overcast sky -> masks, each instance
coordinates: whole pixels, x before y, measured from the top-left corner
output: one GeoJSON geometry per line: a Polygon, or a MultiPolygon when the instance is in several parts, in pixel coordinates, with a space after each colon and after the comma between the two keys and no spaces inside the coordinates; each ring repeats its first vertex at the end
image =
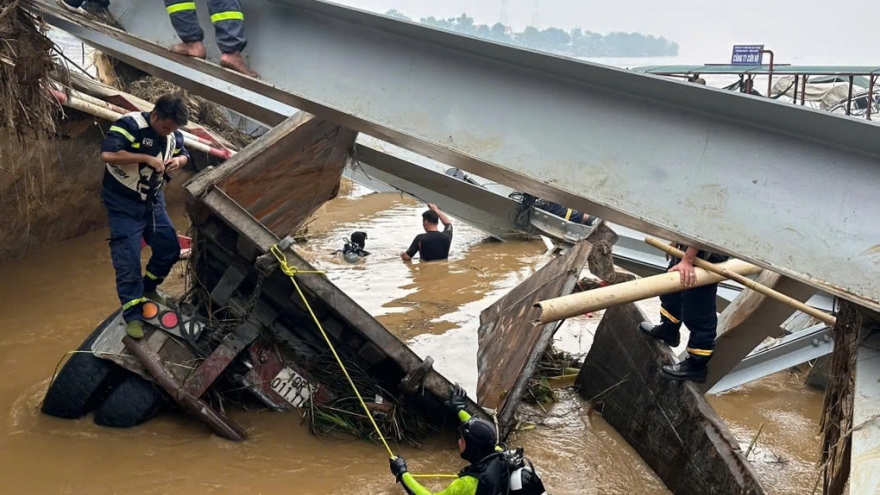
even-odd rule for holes
{"type": "MultiPolygon", "coordinates": [[[[717,63],[729,61],[732,44],[764,44],[775,52],[778,62],[826,64],[880,64],[880,14],[871,2],[830,2],[826,0],[811,0],[746,2],[708,0],[506,0],[507,23],[518,30],[532,23],[536,13],[541,28],[559,27],[567,30],[576,27],[601,33],[616,31],[634,31],[666,37],[681,44],[681,63],[717,63]]],[[[428,16],[451,17],[466,12],[480,23],[492,24],[502,18],[502,0],[334,0],[340,3],[383,13],[393,8],[415,19],[428,16]]]]}

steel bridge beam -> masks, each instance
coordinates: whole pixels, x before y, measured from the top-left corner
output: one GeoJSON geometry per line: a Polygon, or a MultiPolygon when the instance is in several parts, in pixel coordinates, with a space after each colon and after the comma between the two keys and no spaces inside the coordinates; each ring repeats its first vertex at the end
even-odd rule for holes
{"type": "Polygon", "coordinates": [[[827,326],[822,323],[780,339],[770,346],[756,350],[740,362],[732,371],[717,382],[707,393],[716,394],[820,357],[832,352],[834,343],[829,334],[827,326]]]}
{"type": "MultiPolygon", "coordinates": [[[[167,71],[169,57],[195,71],[227,81],[230,94],[244,88],[459,168],[651,234],[732,254],[875,309],[880,309],[880,195],[875,194],[880,182],[878,129],[872,124],[777,102],[631,72],[484,41],[315,0],[255,1],[245,3],[250,63],[265,79],[260,82],[204,62],[169,56],[162,48],[86,20],[73,20],[48,0],[33,0],[53,24],[91,43],[98,34],[123,44],[135,44],[154,55],[148,63],[167,71]]],[[[164,12],[151,2],[115,0],[111,5],[125,29],[150,41],[168,44],[176,40],[164,12]]],[[[213,49],[212,29],[206,29],[206,44],[213,49]]],[[[201,17],[208,15],[203,0],[198,1],[201,17]]],[[[223,104],[222,94],[209,97],[223,104]]]]}
{"type": "Polygon", "coordinates": [[[359,183],[363,177],[380,181],[427,203],[436,203],[447,213],[501,240],[518,237],[528,237],[529,233],[518,228],[511,220],[519,205],[518,202],[440,172],[416,165],[389,152],[358,144],[355,149],[356,163],[348,174],[351,179],[359,183]]]}

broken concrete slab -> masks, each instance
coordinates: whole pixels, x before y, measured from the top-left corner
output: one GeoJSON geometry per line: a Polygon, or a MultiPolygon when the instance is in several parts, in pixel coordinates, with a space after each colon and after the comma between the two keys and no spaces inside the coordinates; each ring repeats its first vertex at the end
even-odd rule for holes
{"type": "Polygon", "coordinates": [[[513,424],[515,411],[518,406],[541,355],[551,342],[554,333],[559,326],[556,322],[542,325],[536,322],[539,309],[533,306],[540,300],[567,294],[573,290],[592,248],[590,243],[582,240],[562,256],[556,258],[520,284],[501,299],[481,313],[479,331],[477,402],[482,406],[496,411],[501,437],[505,436],[513,424]]]}
{"type": "Polygon", "coordinates": [[[607,310],[596,332],[593,343],[576,382],[582,397],[592,402],[603,418],[621,434],[676,495],[757,495],[765,493],[754,470],[744,457],[739,445],[696,386],[690,382],[677,382],[661,377],[660,366],[673,363],[673,355],[668,347],[643,336],[637,329],[639,323],[648,319],[634,304],[625,304],[607,310]]]}

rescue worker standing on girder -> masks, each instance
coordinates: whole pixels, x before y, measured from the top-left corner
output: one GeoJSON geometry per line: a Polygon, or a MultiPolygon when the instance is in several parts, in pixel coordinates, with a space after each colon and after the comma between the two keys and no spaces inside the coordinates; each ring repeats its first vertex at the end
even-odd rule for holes
{"type": "MultiPolygon", "coordinates": [[[[245,63],[241,53],[247,44],[244,28],[244,15],[241,8],[240,0],[207,0],[211,21],[215,30],[216,41],[221,52],[220,65],[224,67],[252,77],[260,77],[257,73],[249,69],[245,63]]],[[[202,59],[206,58],[206,49],[203,43],[204,34],[197,17],[196,4],[194,0],[164,0],[165,5],[173,26],[182,42],[171,47],[172,52],[202,59]]],[[[83,13],[109,13],[109,0],[55,0],[59,5],[72,12],[83,13]]]]}
{"type": "Polygon", "coordinates": [[[101,197],[107,212],[110,231],[111,258],[116,274],[117,293],[121,302],[128,335],[134,338],[144,337],[141,304],[149,298],[164,304],[164,299],[156,290],[180,257],[180,248],[176,231],[166,211],[162,187],[169,178],[167,174],[186,165],[189,160],[183,136],[177,129],[188,122],[188,111],[182,100],[175,95],[167,94],[159,98],[151,112],[135,112],[127,114],[115,122],[109,129],[101,145],[101,157],[106,164],[101,197]],[[146,267],[146,273],[141,275],[141,238],[152,248],[152,255],[146,267]]]}
{"type": "MultiPolygon", "coordinates": [[[[680,345],[680,329],[683,321],[690,332],[687,348],[688,357],[679,363],[662,366],[662,374],[674,380],[689,380],[704,384],[707,374],[707,365],[714,351],[718,319],[716,303],[717,284],[710,284],[660,296],[661,306],[661,323],[655,326],[648,322],[641,323],[639,329],[647,335],[664,342],[671,347],[680,345]]],[[[693,262],[696,257],[715,263],[726,261],[728,257],[689,247],[678,245],[677,248],[685,252],[684,259],[670,258],[668,272],[679,272],[682,285],[692,287],[697,282],[693,262]]]]}
{"type": "MultiPolygon", "coordinates": [[[[244,28],[244,17],[239,0],[208,0],[208,8],[215,31],[216,42],[222,53],[220,60],[220,65],[252,77],[259,77],[257,73],[249,69],[246,65],[241,54],[247,43],[244,28]]],[[[202,59],[206,57],[206,50],[203,43],[204,33],[199,24],[195,2],[182,0],[164,0],[165,5],[173,26],[182,42],[169,48],[172,52],[202,59]]]]}
{"type": "MultiPolygon", "coordinates": [[[[401,457],[397,456],[390,459],[390,470],[409,495],[547,495],[542,482],[533,467],[520,462],[515,466],[511,466],[498,443],[498,439],[494,425],[482,419],[472,417],[466,409],[467,402],[466,393],[459,385],[453,389],[450,400],[446,403],[448,408],[455,413],[461,423],[458,429],[460,436],[458,442],[460,456],[471,463],[459,472],[458,478],[441,491],[434,494],[423,486],[408,472],[405,460],[401,457]]],[[[521,448],[518,452],[522,461],[521,448]]]]}

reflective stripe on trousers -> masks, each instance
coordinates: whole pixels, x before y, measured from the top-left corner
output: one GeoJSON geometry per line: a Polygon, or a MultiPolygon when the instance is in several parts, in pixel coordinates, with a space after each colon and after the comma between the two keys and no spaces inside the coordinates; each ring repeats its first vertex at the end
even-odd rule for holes
{"type": "MultiPolygon", "coordinates": [[[[208,0],[208,8],[215,31],[216,42],[222,53],[241,52],[247,45],[244,28],[244,17],[239,0],[208,0]]],[[[172,24],[181,40],[188,43],[204,40],[204,32],[199,24],[195,2],[178,0],[164,0],[167,11],[171,19],[172,24]]]]}
{"type": "MultiPolygon", "coordinates": [[[[660,296],[661,306],[661,321],[677,331],[683,322],[690,331],[687,347],[690,356],[701,362],[708,361],[714,349],[718,323],[716,300],[717,284],[710,284],[660,296]]],[[[680,261],[673,258],[669,265],[669,269],[680,261]]]]}
{"type": "Polygon", "coordinates": [[[176,232],[165,210],[164,196],[161,190],[157,195],[155,204],[149,202],[136,200],[115,192],[103,188],[101,197],[107,211],[111,237],[110,242],[111,258],[115,270],[117,294],[123,307],[123,316],[126,322],[142,319],[141,312],[144,292],[153,291],[169,272],[180,256],[180,248],[176,232]],[[152,247],[152,255],[147,265],[148,276],[141,275],[141,242],[142,238],[152,247]]]}

